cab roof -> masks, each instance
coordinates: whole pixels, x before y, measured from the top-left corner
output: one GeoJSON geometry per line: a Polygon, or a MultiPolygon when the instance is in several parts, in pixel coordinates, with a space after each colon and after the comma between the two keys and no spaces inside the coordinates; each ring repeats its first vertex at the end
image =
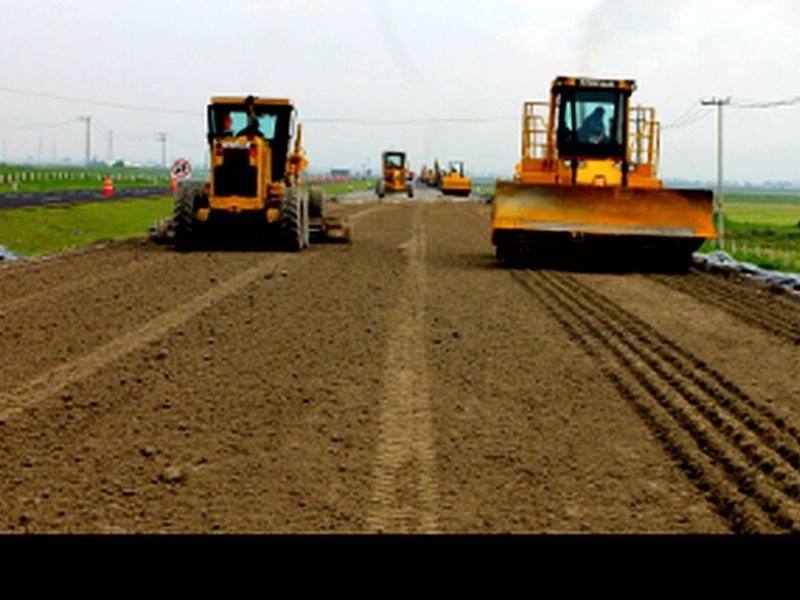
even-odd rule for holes
{"type": "MultiPolygon", "coordinates": [[[[291,100],[283,98],[264,98],[253,96],[253,103],[256,105],[281,106],[293,106],[291,100]]],[[[210,101],[211,104],[240,104],[244,105],[249,96],[213,96],[210,101]]]]}
{"type": "Polygon", "coordinates": [[[568,87],[573,88],[615,89],[622,89],[631,92],[636,89],[636,85],[635,80],[627,79],[610,79],[570,76],[558,76],[553,81],[552,88],[568,87]]]}

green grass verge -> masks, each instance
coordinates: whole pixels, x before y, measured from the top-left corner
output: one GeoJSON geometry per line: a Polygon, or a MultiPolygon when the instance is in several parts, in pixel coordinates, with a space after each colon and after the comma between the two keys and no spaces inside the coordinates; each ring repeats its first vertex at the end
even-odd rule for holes
{"type": "MultiPolygon", "coordinates": [[[[146,235],[148,230],[158,219],[171,216],[173,206],[173,197],[169,196],[156,198],[121,200],[109,203],[89,203],[66,206],[28,207],[24,208],[0,210],[0,244],[19,256],[35,256],[48,254],[105,240],[114,240],[146,235]]],[[[374,182],[366,181],[346,184],[322,184],[318,186],[324,189],[329,196],[363,189],[372,189],[374,182]]]]}
{"type": "MultiPolygon", "coordinates": [[[[725,250],[738,260],[752,263],[764,268],[783,271],[800,272],[800,193],[776,193],[766,194],[757,193],[753,194],[726,194],[725,209],[725,250]]],[[[701,251],[712,251],[718,249],[717,241],[705,243],[701,251]]]]}
{"type": "Polygon", "coordinates": [[[86,245],[103,240],[114,240],[146,235],[148,228],[160,218],[171,215],[173,203],[173,197],[122,200],[111,203],[91,203],[68,206],[35,207],[5,210],[0,210],[0,244],[19,256],[37,256],[86,245]]]}
{"type": "Polygon", "coordinates": [[[351,192],[369,190],[374,189],[375,184],[374,180],[365,180],[363,181],[355,181],[347,183],[331,183],[313,184],[313,187],[323,189],[328,196],[342,195],[351,192]]]}
{"type": "Polygon", "coordinates": [[[85,168],[73,167],[44,167],[0,165],[0,193],[17,192],[31,192],[76,189],[102,189],[104,178],[111,176],[116,188],[156,186],[168,186],[170,179],[168,172],[164,169],[108,167],[85,168]]]}

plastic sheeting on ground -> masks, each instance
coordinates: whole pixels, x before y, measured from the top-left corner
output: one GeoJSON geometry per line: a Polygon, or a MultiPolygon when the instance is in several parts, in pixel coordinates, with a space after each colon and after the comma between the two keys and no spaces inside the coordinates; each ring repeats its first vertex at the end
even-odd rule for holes
{"type": "Polygon", "coordinates": [[[709,267],[713,267],[738,273],[768,282],[774,285],[793,291],[800,291],[800,274],[794,273],[786,273],[778,271],[773,271],[761,268],[751,263],[739,262],[723,251],[717,251],[707,254],[696,253],[694,258],[709,267]]]}
{"type": "Polygon", "coordinates": [[[2,246],[0,246],[0,261],[5,260],[14,260],[18,258],[17,256],[2,246]]]}

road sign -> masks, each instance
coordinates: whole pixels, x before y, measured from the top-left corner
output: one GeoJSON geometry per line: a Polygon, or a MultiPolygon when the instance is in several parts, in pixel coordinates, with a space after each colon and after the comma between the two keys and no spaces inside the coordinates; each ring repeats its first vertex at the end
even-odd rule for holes
{"type": "Polygon", "coordinates": [[[180,180],[185,180],[190,178],[192,170],[190,162],[186,159],[181,159],[176,160],[173,164],[171,169],[171,173],[174,178],[180,180]]]}

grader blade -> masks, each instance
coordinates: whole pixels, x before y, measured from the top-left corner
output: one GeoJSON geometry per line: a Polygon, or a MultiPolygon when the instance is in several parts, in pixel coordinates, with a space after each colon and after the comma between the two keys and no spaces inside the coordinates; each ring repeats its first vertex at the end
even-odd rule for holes
{"type": "Polygon", "coordinates": [[[312,240],[316,243],[350,243],[352,234],[352,226],[348,219],[333,217],[326,217],[311,220],[310,229],[312,240]]]}

